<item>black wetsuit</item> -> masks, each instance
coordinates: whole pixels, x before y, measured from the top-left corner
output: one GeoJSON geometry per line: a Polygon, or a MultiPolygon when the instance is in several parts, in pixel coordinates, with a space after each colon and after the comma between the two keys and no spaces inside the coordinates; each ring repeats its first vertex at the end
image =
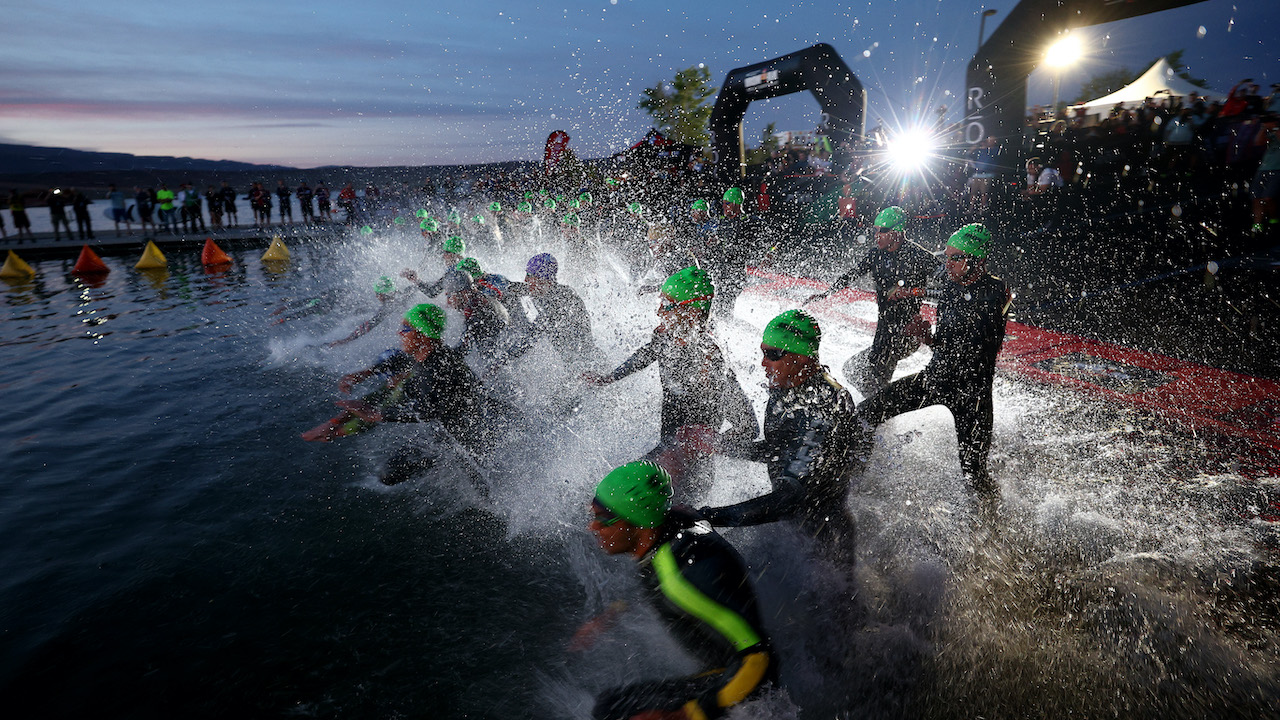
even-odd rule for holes
{"type": "Polygon", "coordinates": [[[598,720],[624,720],[645,711],[673,711],[684,708],[689,718],[716,718],[760,689],[765,683],[777,680],[777,663],[759,615],[755,593],[744,561],[728,542],[704,525],[682,530],[660,539],[660,544],[643,559],[641,573],[654,604],[681,643],[711,669],[692,676],[636,683],[604,692],[598,698],[592,714],[598,720]]]}
{"type": "Polygon", "coordinates": [[[726,419],[735,427],[755,426],[754,412],[747,397],[726,363],[721,351],[708,331],[700,331],[688,342],[679,340],[660,328],[654,330],[650,341],[636,351],[607,377],[615,381],[626,377],[658,361],[662,390],[661,425],[660,436],[665,441],[672,439],[679,428],[686,425],[708,425],[717,431],[726,419]]]}
{"type": "Polygon", "coordinates": [[[499,337],[510,321],[509,314],[501,301],[479,290],[475,290],[469,293],[462,309],[466,324],[462,337],[459,343],[459,349],[465,351],[475,349],[491,361],[500,359],[505,354],[499,343],[499,337]]]}
{"type": "Polygon", "coordinates": [[[458,443],[475,458],[482,457],[495,438],[495,425],[487,421],[494,409],[487,406],[476,378],[458,351],[442,345],[431,352],[426,361],[421,363],[404,353],[396,353],[370,368],[376,374],[394,377],[408,376],[402,382],[398,399],[381,410],[384,422],[425,422],[437,420],[449,437],[427,437],[403,446],[392,455],[382,475],[384,484],[397,484],[432,466],[451,443],[458,443]]]}
{"type": "Polygon", "coordinates": [[[929,296],[938,298],[938,316],[933,345],[933,357],[923,371],[897,380],[858,407],[857,416],[873,428],[896,415],[937,404],[945,405],[954,416],[962,470],[975,490],[988,497],[997,490],[986,469],[993,423],[992,388],[996,359],[1004,338],[1010,295],[1004,280],[985,274],[969,286],[948,281],[942,289],[929,291],[929,296]]]}
{"type": "Polygon", "coordinates": [[[868,273],[873,277],[878,306],[876,334],[869,349],[852,357],[845,367],[845,377],[858,388],[865,398],[887,385],[897,364],[919,347],[919,343],[905,334],[905,327],[919,316],[922,299],[907,297],[892,301],[887,300],[887,295],[897,287],[924,288],[930,276],[939,270],[939,262],[929,251],[914,242],[904,240],[896,252],[873,247],[856,265],[833,282],[828,292],[832,293],[849,286],[852,281],[868,273]]]}
{"type": "Polygon", "coordinates": [[[720,243],[713,254],[714,258],[711,272],[716,290],[715,303],[718,315],[732,314],[734,302],[746,285],[746,265],[756,260],[763,250],[765,230],[762,222],[756,216],[745,214],[736,218],[720,217],[716,232],[720,243]]]}
{"type": "Polygon", "coordinates": [[[700,514],[714,525],[735,527],[792,519],[805,534],[819,539],[830,547],[838,558],[852,561],[855,527],[846,507],[847,494],[856,459],[852,444],[855,438],[854,403],[849,393],[825,371],[792,388],[783,390],[771,389],[765,414],[763,441],[727,448],[728,453],[766,464],[773,489],[767,494],[728,506],[699,510],[700,514]]]}
{"type": "MultiPolygon", "coordinates": [[[[659,445],[645,455],[645,459],[656,460],[667,450],[678,449],[677,433],[683,426],[706,426],[717,432],[727,420],[731,429],[725,434],[732,441],[741,441],[755,436],[757,425],[753,407],[726,363],[722,353],[708,331],[698,331],[690,343],[678,340],[661,328],[654,331],[649,342],[637,350],[607,377],[616,381],[658,362],[662,395],[659,445]]],[[[690,458],[682,476],[675,477],[677,495],[687,502],[699,496],[711,484],[713,467],[709,457],[696,455],[690,458]]]]}
{"type": "MultiPolygon", "coordinates": [[[[504,297],[510,299],[509,310],[519,306],[521,298],[528,297],[537,312],[537,318],[521,323],[525,332],[512,346],[511,353],[514,358],[524,354],[541,338],[547,338],[567,363],[575,365],[598,362],[601,353],[594,343],[589,313],[583,301],[570,286],[554,283],[541,294],[533,294],[526,283],[514,282],[508,285],[504,297]]],[[[527,318],[521,310],[512,312],[513,319],[527,318]]]]}

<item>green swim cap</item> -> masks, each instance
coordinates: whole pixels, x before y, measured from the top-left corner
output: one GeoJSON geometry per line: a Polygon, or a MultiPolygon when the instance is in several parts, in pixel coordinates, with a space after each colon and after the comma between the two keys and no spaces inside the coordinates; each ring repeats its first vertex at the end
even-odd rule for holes
{"type": "Polygon", "coordinates": [[[435,232],[439,230],[439,223],[433,218],[428,217],[420,223],[420,228],[425,231],[431,232],[435,232]]]}
{"type": "Polygon", "coordinates": [[[979,223],[970,223],[957,230],[947,241],[947,245],[973,257],[984,258],[988,257],[988,247],[991,238],[990,231],[983,225],[979,223]]]}
{"type": "Polygon", "coordinates": [[[574,213],[567,213],[563,219],[563,224],[576,227],[580,227],[580,218],[574,213]]]}
{"type": "Polygon", "coordinates": [[[902,208],[897,206],[891,206],[885,208],[878,213],[874,221],[874,226],[881,229],[894,230],[901,230],[905,224],[906,216],[902,208]]]}
{"type": "Polygon", "coordinates": [[[530,190],[525,192],[523,196],[525,200],[531,200],[535,197],[536,193],[530,190]]]}
{"type": "Polygon", "coordinates": [[[553,210],[556,208],[556,203],[555,199],[548,197],[543,203],[545,208],[553,210]]]}
{"type": "Polygon", "coordinates": [[[533,212],[533,208],[531,203],[527,201],[524,201],[519,203],[516,209],[519,212],[524,212],[529,213],[533,212]]]}
{"type": "Polygon", "coordinates": [[[613,178],[606,178],[604,182],[608,185],[615,186],[619,184],[618,181],[613,178]]]}
{"type": "Polygon", "coordinates": [[[628,211],[634,214],[639,215],[643,213],[643,206],[638,202],[630,202],[627,207],[628,211]]]}
{"type": "Polygon", "coordinates": [[[813,317],[803,310],[793,309],[780,314],[770,321],[763,331],[762,344],[771,347],[804,356],[816,358],[821,338],[821,332],[817,322],[813,317]]]}
{"type": "Polygon", "coordinates": [[[447,238],[442,244],[442,252],[451,253],[462,255],[465,251],[465,243],[461,237],[455,235],[447,238]]]}
{"type": "Polygon", "coordinates": [[[442,337],[446,319],[444,311],[434,304],[424,303],[411,308],[404,316],[404,321],[416,330],[429,338],[438,339],[442,337]]]}
{"type": "Polygon", "coordinates": [[[734,204],[742,204],[744,199],[743,191],[740,188],[732,187],[726,190],[722,198],[724,202],[728,202],[734,204]]]}
{"type": "Polygon", "coordinates": [[[425,209],[420,209],[416,211],[416,217],[424,219],[429,217],[429,212],[425,209]]]}
{"type": "Polygon", "coordinates": [[[568,203],[569,207],[575,210],[581,209],[581,202],[577,199],[571,199],[568,203]]]}
{"type": "Polygon", "coordinates": [[[592,194],[588,191],[584,191],[579,195],[578,200],[583,203],[589,203],[593,202],[593,198],[592,194]]]}
{"type": "Polygon", "coordinates": [[[454,269],[465,272],[471,276],[476,281],[484,274],[478,262],[475,258],[468,257],[461,260],[456,264],[454,269]]]}
{"type": "Polygon", "coordinates": [[[386,294],[394,292],[395,288],[393,280],[389,277],[384,275],[377,280],[374,286],[375,293],[380,294],[386,294]]]}
{"type": "Polygon", "coordinates": [[[710,278],[704,270],[695,266],[690,266],[682,269],[673,274],[665,280],[661,288],[662,294],[679,304],[688,305],[705,310],[709,310],[715,291],[710,278]]]}
{"type": "Polygon", "coordinates": [[[499,202],[495,201],[490,204],[488,209],[494,213],[500,213],[502,208],[499,202]]]}
{"type": "Polygon", "coordinates": [[[360,233],[365,235],[369,235],[373,234],[373,230],[370,225],[365,225],[360,228],[360,233]]]}
{"type": "Polygon", "coordinates": [[[404,225],[406,222],[404,218],[397,215],[393,220],[393,224],[400,225],[404,225]]]}
{"type": "Polygon", "coordinates": [[[472,221],[478,224],[485,224],[485,220],[482,215],[477,215],[472,218],[472,221]]]}
{"type": "Polygon", "coordinates": [[[538,190],[538,194],[542,196],[547,196],[548,192],[545,188],[538,190]]]}
{"type": "Polygon", "coordinates": [[[594,498],[603,506],[634,526],[645,528],[654,528],[662,524],[671,505],[673,493],[671,479],[667,471],[650,461],[636,461],[620,466],[609,473],[598,483],[594,498]]]}
{"type": "Polygon", "coordinates": [[[447,219],[448,222],[456,224],[461,224],[461,216],[457,211],[453,211],[448,214],[447,219]]]}
{"type": "Polygon", "coordinates": [[[698,199],[693,202],[691,206],[691,210],[709,211],[709,206],[705,199],[698,199]]]}

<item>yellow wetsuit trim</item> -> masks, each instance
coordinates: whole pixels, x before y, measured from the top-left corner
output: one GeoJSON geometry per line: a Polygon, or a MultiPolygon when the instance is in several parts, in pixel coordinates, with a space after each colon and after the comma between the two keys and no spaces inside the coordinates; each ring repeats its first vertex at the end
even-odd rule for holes
{"type": "Polygon", "coordinates": [[[680,573],[670,544],[664,544],[657,551],[653,560],[653,566],[658,577],[660,590],[671,602],[695,617],[705,622],[730,641],[736,650],[742,651],[761,643],[761,638],[746,620],[736,613],[717,603],[700,591],[680,573]]]}
{"type": "Polygon", "coordinates": [[[769,666],[770,658],[767,652],[760,651],[751,653],[743,657],[738,671],[731,680],[717,692],[717,703],[722,707],[729,707],[742,701],[761,684],[769,666]]]}
{"type": "Polygon", "coordinates": [[[689,720],[708,720],[707,716],[703,711],[696,700],[691,700],[684,705],[682,709],[689,720]]]}

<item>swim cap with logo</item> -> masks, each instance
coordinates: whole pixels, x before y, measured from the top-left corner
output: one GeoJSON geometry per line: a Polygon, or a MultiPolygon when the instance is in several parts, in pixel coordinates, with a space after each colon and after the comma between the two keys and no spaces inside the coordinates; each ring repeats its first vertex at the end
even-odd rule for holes
{"type": "Polygon", "coordinates": [[[743,191],[739,188],[735,187],[731,187],[724,192],[723,201],[733,204],[742,204],[744,197],[743,191]]]}
{"type": "Polygon", "coordinates": [[[979,223],[971,223],[961,227],[947,240],[947,245],[973,257],[984,258],[988,257],[988,248],[991,238],[989,230],[983,225],[979,223]]]}
{"type": "Polygon", "coordinates": [[[642,204],[638,202],[630,202],[627,207],[628,211],[634,214],[638,215],[642,214],[643,210],[642,204]]]}
{"type": "Polygon", "coordinates": [[[763,331],[762,344],[771,347],[804,356],[816,358],[821,337],[821,332],[816,320],[805,311],[795,309],[781,313],[769,322],[763,331]]]}
{"type": "Polygon", "coordinates": [[[502,208],[499,202],[495,201],[490,204],[488,209],[492,212],[496,213],[500,213],[502,208]]]}
{"type": "Polygon", "coordinates": [[[709,206],[705,199],[696,199],[691,205],[691,210],[696,211],[709,211],[709,206]]]}
{"type": "Polygon", "coordinates": [[[635,461],[621,466],[608,473],[598,484],[595,491],[595,500],[633,526],[651,528],[661,525],[670,508],[673,494],[670,475],[663,468],[650,461],[635,461]]]}
{"type": "Polygon", "coordinates": [[[423,231],[430,232],[435,232],[439,230],[439,224],[435,219],[428,217],[420,222],[420,227],[423,231]]]}

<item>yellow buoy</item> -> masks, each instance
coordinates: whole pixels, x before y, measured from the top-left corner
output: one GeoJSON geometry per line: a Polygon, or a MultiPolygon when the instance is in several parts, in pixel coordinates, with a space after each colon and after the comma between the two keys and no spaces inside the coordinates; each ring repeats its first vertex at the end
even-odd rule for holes
{"type": "Polygon", "coordinates": [[[0,267],[0,277],[13,278],[22,278],[34,276],[35,272],[31,266],[20,258],[14,251],[9,250],[6,260],[1,269],[0,267]]]}
{"type": "Polygon", "coordinates": [[[261,259],[265,261],[284,261],[289,260],[290,254],[288,249],[279,236],[275,236],[269,247],[263,255],[261,259]]]}
{"type": "Polygon", "coordinates": [[[135,269],[142,270],[167,268],[167,259],[153,241],[148,241],[146,246],[140,259],[135,266],[135,269]]]}

